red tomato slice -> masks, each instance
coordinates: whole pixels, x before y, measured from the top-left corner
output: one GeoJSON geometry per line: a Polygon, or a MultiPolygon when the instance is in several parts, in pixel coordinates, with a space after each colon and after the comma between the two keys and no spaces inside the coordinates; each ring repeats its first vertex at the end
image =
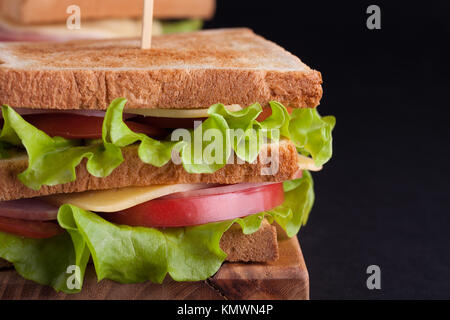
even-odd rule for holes
{"type": "Polygon", "coordinates": [[[263,185],[243,190],[239,190],[235,192],[221,193],[211,194],[200,196],[194,196],[156,199],[123,211],[118,213],[108,214],[103,214],[104,218],[114,223],[133,226],[154,227],[180,227],[200,225],[215,222],[223,221],[243,217],[272,209],[282,204],[284,200],[284,193],[282,183],[263,185]]]}
{"type": "Polygon", "coordinates": [[[0,217],[0,231],[12,234],[29,238],[38,239],[45,239],[53,237],[60,234],[64,232],[62,228],[54,222],[29,221],[9,218],[4,217],[0,217]]]}
{"type": "MultiPolygon", "coordinates": [[[[44,132],[53,137],[57,136],[69,139],[102,139],[102,130],[103,118],[99,117],[81,115],[77,114],[54,113],[52,114],[35,114],[24,116],[25,120],[44,132]]],[[[128,121],[124,121],[133,132],[148,134],[147,135],[154,138],[159,138],[163,137],[167,134],[164,130],[139,123],[128,121]]]]}

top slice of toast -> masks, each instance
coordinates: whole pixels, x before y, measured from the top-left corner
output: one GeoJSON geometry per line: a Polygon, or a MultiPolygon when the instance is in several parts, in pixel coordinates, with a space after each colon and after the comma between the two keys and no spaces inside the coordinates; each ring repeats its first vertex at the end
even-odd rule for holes
{"type": "Polygon", "coordinates": [[[272,42],[266,40],[247,29],[219,29],[214,30],[154,37],[151,50],[141,50],[139,39],[100,40],[87,40],[62,43],[0,43],[0,104],[8,104],[14,107],[46,109],[106,109],[111,101],[121,96],[129,99],[128,108],[165,108],[180,109],[205,108],[216,103],[249,105],[258,102],[264,105],[273,99],[292,107],[317,107],[322,95],[321,74],[305,65],[296,57],[272,42]]]}

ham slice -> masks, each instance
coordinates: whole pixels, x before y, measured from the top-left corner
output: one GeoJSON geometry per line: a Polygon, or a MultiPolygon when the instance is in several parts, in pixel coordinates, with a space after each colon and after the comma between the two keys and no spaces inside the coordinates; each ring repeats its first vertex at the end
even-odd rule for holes
{"type": "MultiPolygon", "coordinates": [[[[39,114],[72,114],[85,116],[105,118],[106,111],[96,110],[64,110],[46,109],[46,110],[26,108],[13,108],[16,112],[22,116],[32,115],[39,114]]],[[[123,119],[127,120],[136,117],[136,114],[127,113],[123,113],[123,119]]],[[[0,120],[3,119],[2,113],[0,110],[0,120]]]]}
{"type": "Polygon", "coordinates": [[[58,207],[52,205],[37,199],[22,199],[12,201],[0,202],[0,217],[18,219],[32,221],[47,221],[56,220],[58,212],[58,207]]]}

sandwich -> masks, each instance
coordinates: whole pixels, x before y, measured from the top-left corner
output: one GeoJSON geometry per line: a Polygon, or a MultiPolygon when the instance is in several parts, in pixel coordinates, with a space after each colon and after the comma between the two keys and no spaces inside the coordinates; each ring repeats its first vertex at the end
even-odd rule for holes
{"type": "MultiPolygon", "coordinates": [[[[141,30],[141,21],[143,6],[143,0],[48,0],[44,1],[38,0],[0,0],[0,41],[64,41],[78,39],[84,39],[134,37],[140,36],[141,30]],[[73,25],[78,21],[80,25],[73,25]]],[[[211,19],[215,11],[215,0],[154,0],[154,25],[152,30],[155,35],[178,32],[194,31],[202,28],[204,20],[211,19]]]]}
{"type": "Polygon", "coordinates": [[[202,281],[214,275],[224,262],[264,263],[278,259],[277,229],[293,238],[307,221],[314,201],[312,171],[319,171],[332,157],[332,132],[336,119],[331,116],[322,117],[317,111],[322,95],[322,78],[320,72],[313,70],[287,51],[247,29],[219,29],[154,37],[152,50],[139,50],[139,39],[80,40],[64,43],[0,43],[0,99],[2,106],[0,142],[0,258],[9,263],[25,278],[67,293],[80,293],[86,268],[92,262],[99,281],[106,278],[120,283],[161,282],[168,276],[177,281],[202,281]]]}

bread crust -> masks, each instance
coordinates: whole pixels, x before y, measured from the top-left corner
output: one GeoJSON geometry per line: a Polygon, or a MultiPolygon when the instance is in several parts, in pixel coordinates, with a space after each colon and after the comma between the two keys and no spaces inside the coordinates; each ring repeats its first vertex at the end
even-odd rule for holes
{"type": "Polygon", "coordinates": [[[229,229],[223,236],[220,242],[220,246],[223,251],[227,253],[227,257],[226,261],[233,262],[267,262],[276,261],[279,257],[276,227],[269,224],[267,220],[263,220],[260,230],[250,235],[244,235],[240,226],[236,225],[229,229]]]}
{"type": "MultiPolygon", "coordinates": [[[[64,23],[70,15],[66,11],[69,6],[74,5],[78,5],[81,9],[82,21],[86,20],[112,18],[138,18],[142,17],[143,4],[142,0],[51,0],[0,0],[0,13],[17,23],[26,24],[64,23]]],[[[154,16],[158,19],[175,19],[194,18],[211,19],[215,11],[215,0],[154,0],[154,16]]]]}
{"type": "Polygon", "coordinates": [[[294,179],[299,169],[297,152],[294,144],[286,139],[277,144],[263,146],[257,161],[251,164],[228,164],[223,168],[213,174],[188,174],[181,165],[175,165],[172,161],[160,168],[145,164],[139,158],[136,145],[123,149],[124,162],[109,176],[105,178],[97,178],[89,174],[86,168],[86,159],[76,170],[77,178],[75,182],[50,187],[45,185],[38,191],[30,189],[20,182],[17,175],[27,169],[28,163],[27,156],[6,160],[0,160],[0,201],[5,201],[57,194],[110,189],[134,186],[144,186],[166,184],[180,184],[199,183],[222,184],[278,182],[294,179]],[[269,161],[272,156],[276,159],[276,152],[279,156],[279,167],[277,172],[272,175],[261,175],[262,169],[270,166],[269,161]]]}
{"type": "Polygon", "coordinates": [[[207,108],[216,103],[248,105],[258,102],[265,106],[273,99],[293,108],[313,108],[319,105],[322,94],[322,78],[320,72],[311,69],[294,56],[275,44],[256,35],[248,29],[223,29],[192,33],[154,37],[152,50],[139,50],[139,40],[126,40],[78,41],[56,44],[43,43],[33,44],[0,44],[0,104],[7,104],[13,107],[44,109],[72,109],[105,110],[113,99],[124,97],[128,99],[127,108],[155,108],[184,109],[207,108]]]}

